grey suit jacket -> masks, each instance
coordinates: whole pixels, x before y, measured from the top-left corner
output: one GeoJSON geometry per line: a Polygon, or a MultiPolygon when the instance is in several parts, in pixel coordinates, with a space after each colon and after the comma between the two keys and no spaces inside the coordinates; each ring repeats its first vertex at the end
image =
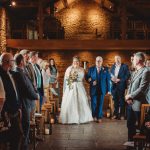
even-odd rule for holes
{"type": "MultiPolygon", "coordinates": [[[[148,90],[146,95],[146,99],[149,104],[150,104],[150,81],[149,83],[148,90]]],[[[149,71],[150,71],[150,67],[147,67],[149,71]]]]}
{"type": "Polygon", "coordinates": [[[140,111],[141,107],[141,103],[144,103],[145,102],[148,89],[148,88],[150,81],[150,72],[148,68],[144,67],[142,68],[141,69],[137,71],[139,72],[134,72],[132,78],[131,76],[131,81],[129,86],[128,93],[131,97],[133,100],[132,109],[135,111],[140,111]]]}

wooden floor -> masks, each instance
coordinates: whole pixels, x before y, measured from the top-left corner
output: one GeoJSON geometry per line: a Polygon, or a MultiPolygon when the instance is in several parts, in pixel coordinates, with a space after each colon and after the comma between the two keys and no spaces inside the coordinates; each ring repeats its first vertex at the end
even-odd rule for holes
{"type": "Polygon", "coordinates": [[[65,125],[57,124],[53,125],[53,131],[52,135],[46,135],[45,140],[44,142],[40,142],[37,147],[37,150],[124,150],[126,147],[122,144],[127,141],[127,134],[126,121],[116,120],[104,119],[102,123],[100,124],[94,122],[88,123],[90,124],[74,125],[65,125]]]}

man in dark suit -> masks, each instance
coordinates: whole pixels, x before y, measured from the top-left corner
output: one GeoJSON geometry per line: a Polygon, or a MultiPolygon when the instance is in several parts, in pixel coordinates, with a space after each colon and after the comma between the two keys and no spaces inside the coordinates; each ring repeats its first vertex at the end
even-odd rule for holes
{"type": "Polygon", "coordinates": [[[39,108],[36,109],[38,109],[37,112],[40,112],[42,106],[44,93],[43,84],[43,79],[40,67],[37,63],[38,57],[38,53],[35,51],[31,51],[29,55],[30,59],[30,63],[29,61],[27,68],[29,73],[30,78],[32,81],[37,90],[40,97],[40,99],[38,100],[40,100],[39,104],[40,104],[39,108]]]}
{"type": "Polygon", "coordinates": [[[29,134],[30,124],[30,117],[31,107],[30,102],[38,99],[38,94],[37,94],[33,85],[27,74],[26,75],[24,68],[25,70],[25,62],[23,56],[20,54],[16,54],[14,58],[17,67],[15,69],[15,79],[19,86],[19,93],[22,105],[22,123],[24,135],[25,138],[23,148],[21,149],[26,150],[28,149],[29,134]]]}
{"type": "Polygon", "coordinates": [[[21,137],[20,118],[21,120],[21,105],[19,96],[18,91],[18,86],[15,81],[14,78],[14,72],[11,71],[11,67],[12,68],[14,64],[14,60],[12,54],[8,53],[3,53],[1,56],[0,61],[1,59],[0,72],[0,76],[2,80],[4,88],[5,94],[5,101],[2,110],[1,114],[4,119],[8,117],[10,120],[10,128],[6,134],[4,134],[7,141],[8,140],[10,143],[10,150],[19,150],[19,145],[21,137]],[[14,137],[15,134],[15,139],[14,137]]]}
{"type": "Polygon", "coordinates": [[[103,67],[102,65],[103,61],[103,58],[99,56],[96,59],[96,66],[90,67],[86,76],[86,80],[90,83],[90,93],[91,99],[92,113],[94,120],[99,122],[99,124],[102,120],[103,114],[103,109],[104,97],[107,92],[110,94],[110,75],[107,67],[103,67]]]}
{"type": "Polygon", "coordinates": [[[146,103],[146,94],[147,96],[150,80],[150,70],[144,65],[145,61],[145,54],[141,52],[139,52],[134,55],[133,64],[136,70],[132,76],[131,79],[127,94],[125,97],[126,101],[128,105],[127,106],[127,118],[128,136],[128,140],[131,141],[133,140],[133,137],[136,133],[136,128],[139,124],[140,118],[141,105],[142,103],[146,103]]]}
{"type": "Polygon", "coordinates": [[[112,66],[110,71],[111,73],[112,88],[111,89],[114,102],[114,108],[115,106],[114,115],[112,118],[113,119],[124,119],[125,102],[125,90],[127,87],[127,82],[130,76],[130,73],[127,65],[122,63],[121,62],[121,57],[119,56],[115,56],[115,62],[113,66],[112,66]]]}

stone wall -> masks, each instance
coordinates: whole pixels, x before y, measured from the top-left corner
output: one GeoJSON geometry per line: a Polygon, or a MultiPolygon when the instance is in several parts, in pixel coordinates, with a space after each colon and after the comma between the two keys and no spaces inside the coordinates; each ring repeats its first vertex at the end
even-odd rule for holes
{"type": "Polygon", "coordinates": [[[68,39],[82,39],[80,40],[89,39],[105,39],[108,35],[109,30],[110,30],[111,15],[112,14],[102,8],[101,9],[98,3],[97,3],[93,0],[77,0],[68,6],[70,7],[68,8],[66,8],[61,11],[57,14],[57,17],[61,22],[65,29],[65,38],[68,39]],[[98,36],[96,38],[96,28],[98,32],[98,36]]]}
{"type": "Polygon", "coordinates": [[[6,13],[4,8],[0,8],[0,52],[5,51],[6,51],[6,13]]]}
{"type": "MultiPolygon", "coordinates": [[[[130,65],[130,56],[135,52],[133,51],[103,51],[105,50],[97,51],[73,51],[69,50],[71,51],[51,51],[42,53],[44,59],[54,58],[56,62],[56,63],[59,73],[59,77],[61,93],[62,95],[62,91],[63,81],[65,71],[70,64],[71,66],[73,56],[77,55],[78,56],[79,56],[81,61],[88,61],[89,63],[89,67],[95,64],[95,58],[98,56],[102,56],[104,60],[104,65],[110,67],[114,62],[114,56],[116,55],[120,55],[122,58],[122,62],[126,63],[126,64],[130,65]]],[[[88,92],[88,84],[85,84],[87,90],[88,92]]]]}

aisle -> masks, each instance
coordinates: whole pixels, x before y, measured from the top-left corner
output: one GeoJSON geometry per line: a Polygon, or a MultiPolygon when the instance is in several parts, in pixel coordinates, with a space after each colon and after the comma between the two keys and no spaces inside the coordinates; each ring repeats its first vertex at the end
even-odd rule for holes
{"type": "Polygon", "coordinates": [[[53,127],[53,134],[49,136],[46,136],[46,138],[45,142],[40,143],[38,146],[37,150],[95,150],[93,149],[100,150],[124,150],[125,148],[123,145],[124,141],[125,143],[127,139],[127,134],[126,121],[119,121],[114,120],[104,119],[102,123],[101,124],[95,123],[93,122],[89,124],[75,125],[67,125],[55,124],[53,127]]]}

